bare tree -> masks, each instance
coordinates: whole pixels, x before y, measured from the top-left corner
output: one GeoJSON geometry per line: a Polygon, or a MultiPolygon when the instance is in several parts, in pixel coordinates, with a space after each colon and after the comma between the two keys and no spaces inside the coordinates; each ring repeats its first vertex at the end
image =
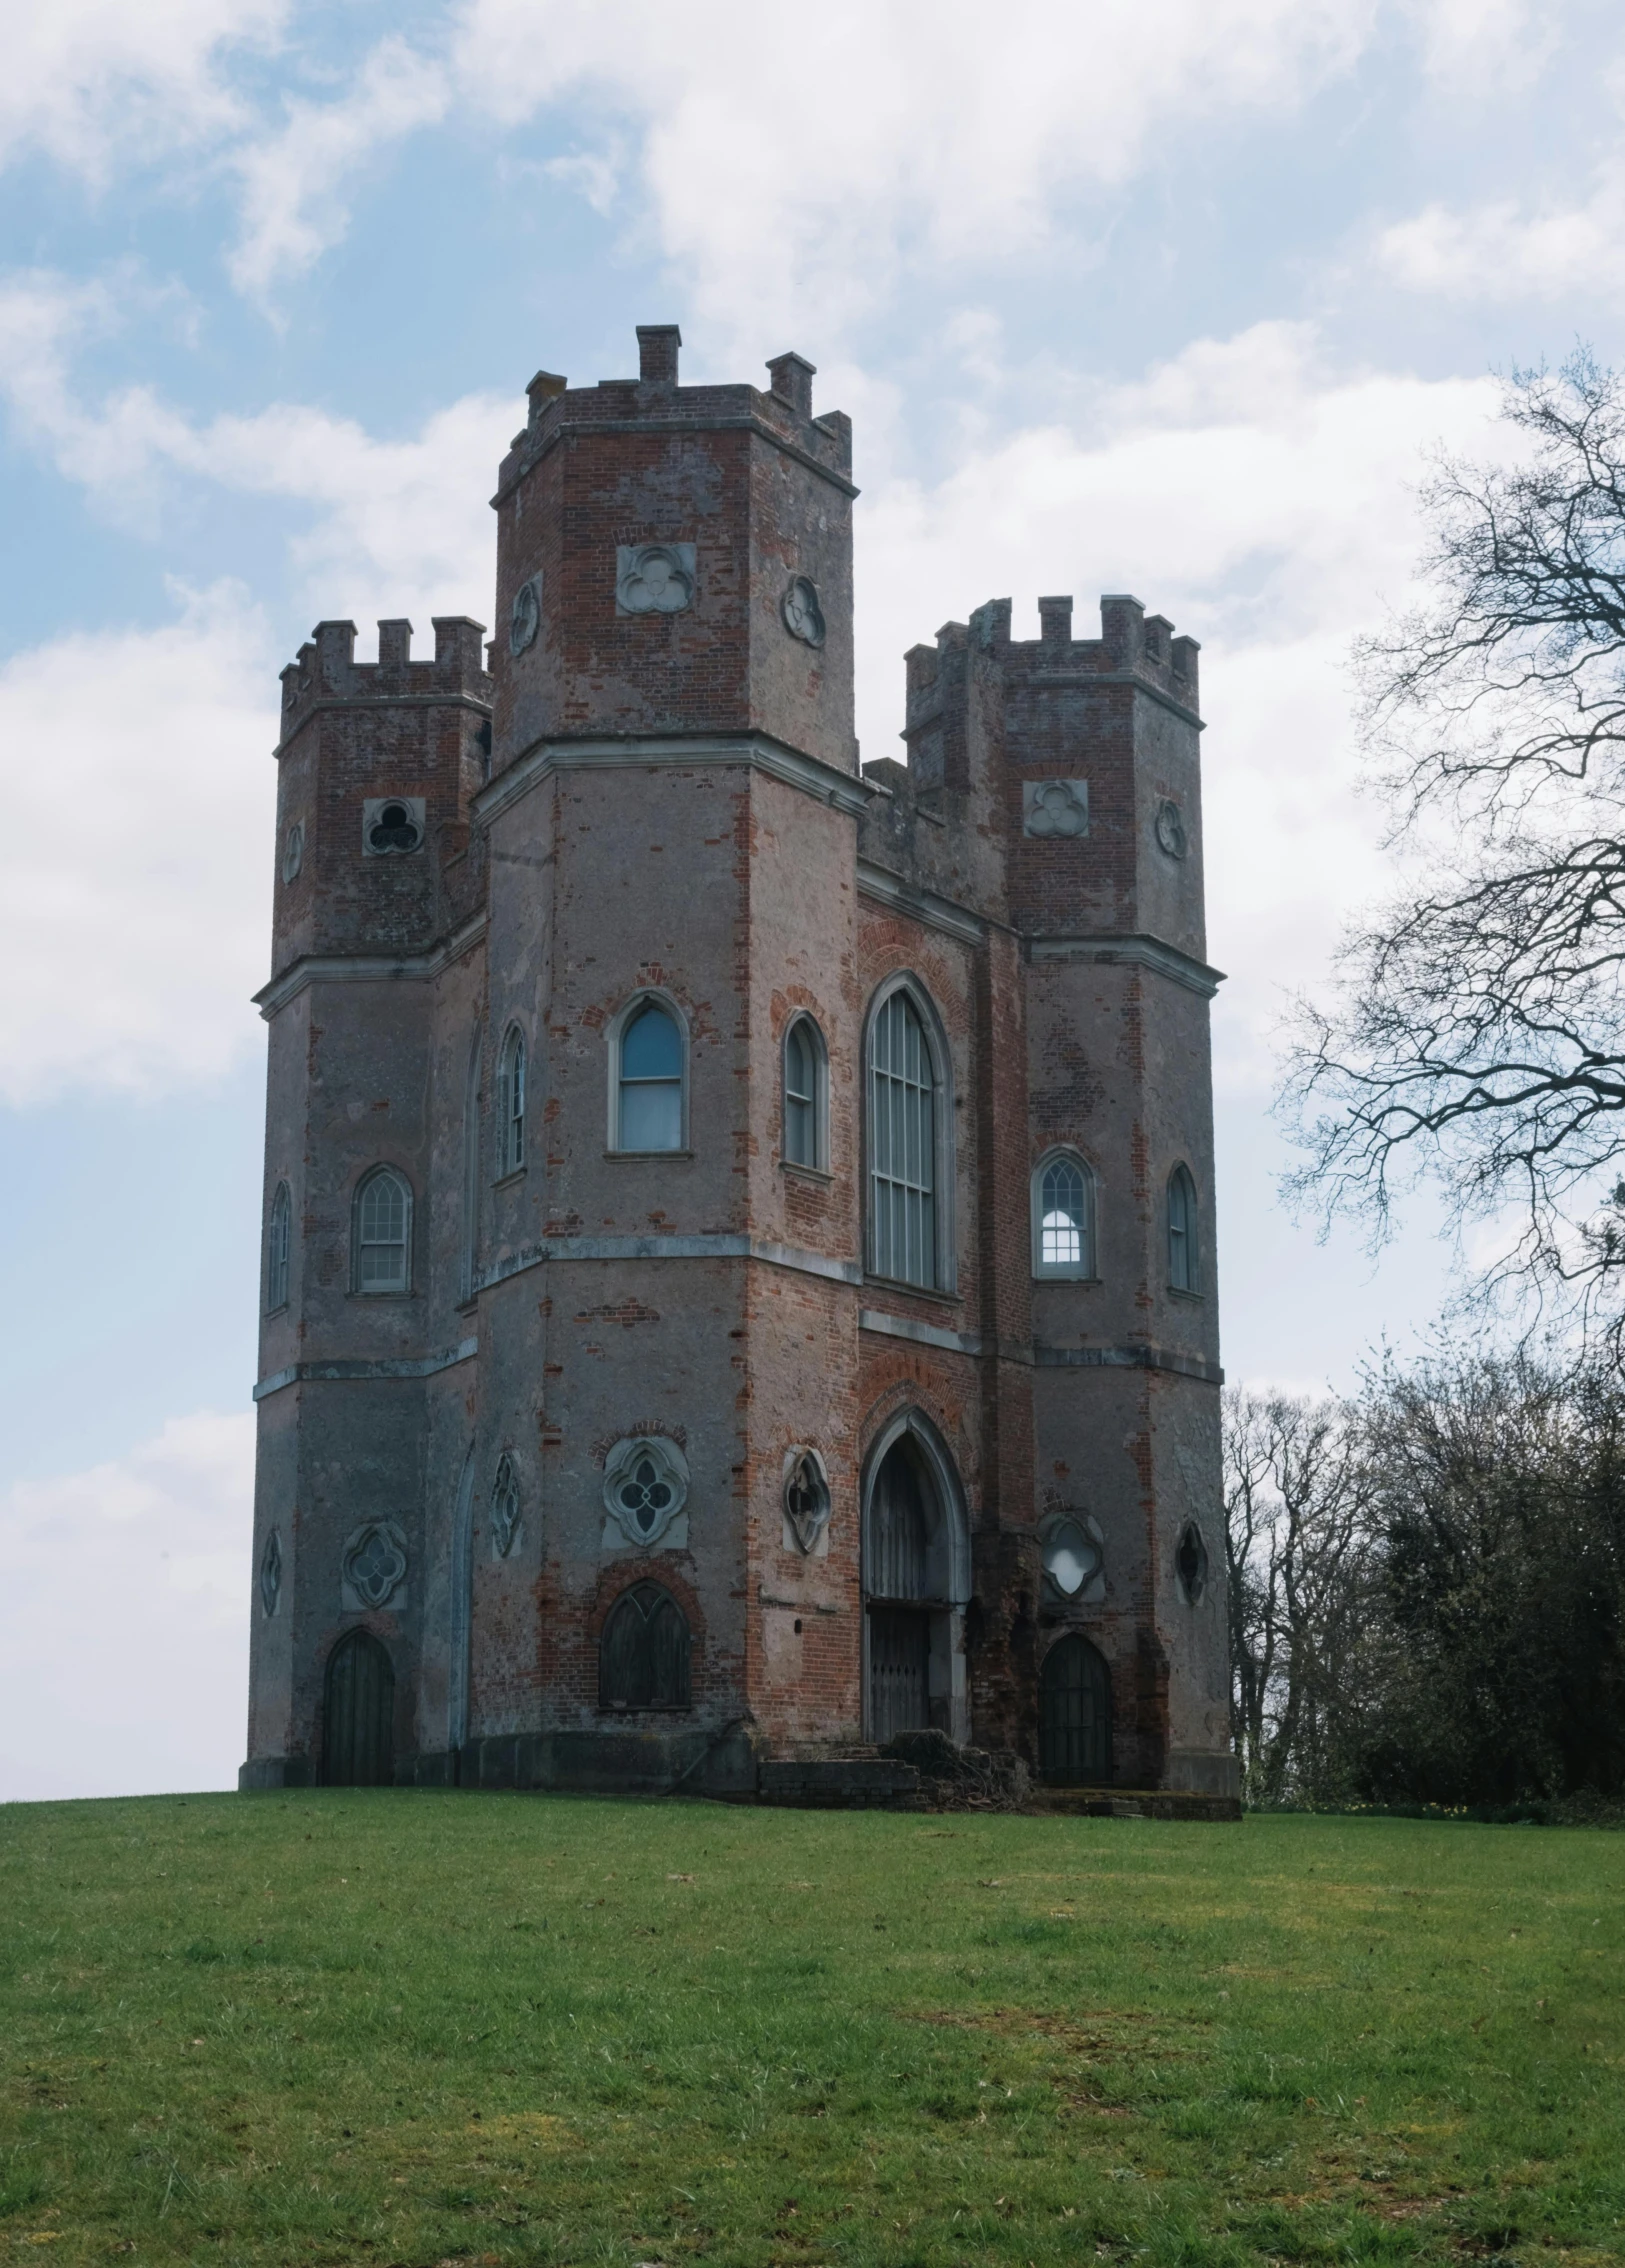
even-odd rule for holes
{"type": "Polygon", "coordinates": [[[1329,1005],[1303,1005],[1285,1103],[1309,1156],[1293,1186],[1322,1207],[1362,1212],[1383,1234],[1395,1196],[1420,1173],[1438,1180],[1457,1220],[1512,1213],[1521,1226],[1496,1275],[1517,1287],[1568,1290],[1617,1332],[1625,1260],[1625,758],[1625,387],[1581,352],[1556,373],[1517,372],[1506,387],[1503,414],[1519,453],[1508,465],[1475,466],[1442,458],[1422,496],[1434,535],[1425,567],[1439,598],[1359,647],[1365,741],[1393,801],[1395,842],[1424,857],[1424,881],[1347,938],[1329,1005]]]}
{"type": "Polygon", "coordinates": [[[1234,1712],[1246,1796],[1251,1803],[1274,1803],[1290,1795],[1314,1801],[1344,1792],[1361,1714],[1358,1660],[1367,1619],[1362,1611],[1372,1580],[1368,1482],[1358,1434],[1343,1403],[1229,1389],[1225,1398],[1225,1499],[1234,1712]]]}

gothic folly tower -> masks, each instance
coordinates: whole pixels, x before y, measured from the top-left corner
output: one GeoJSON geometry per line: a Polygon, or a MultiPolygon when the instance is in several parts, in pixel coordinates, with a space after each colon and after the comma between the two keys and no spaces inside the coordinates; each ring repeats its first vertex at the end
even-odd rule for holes
{"type": "Polygon", "coordinates": [[[794,1800],[884,1799],[907,1775],[877,1752],[915,1728],[1016,1751],[1049,1783],[1233,1795],[1220,1520],[1212,1150],[1194,644],[1126,596],[1103,600],[1100,638],[1073,639],[1070,599],[1041,599],[1039,639],[1013,641],[1009,601],[994,601],[908,656],[906,760],[859,764],[853,730],[850,426],[813,410],[811,365],[782,355],[769,386],[681,387],[675,328],[640,329],[641,376],[575,390],[544,372],[498,480],[497,639],[465,619],[436,619],[434,661],[411,659],[409,623],[381,623],[376,663],[355,662],[353,624],[325,622],[284,675],[270,1053],[249,1787],[332,1780],[675,1789],[794,1800]]]}

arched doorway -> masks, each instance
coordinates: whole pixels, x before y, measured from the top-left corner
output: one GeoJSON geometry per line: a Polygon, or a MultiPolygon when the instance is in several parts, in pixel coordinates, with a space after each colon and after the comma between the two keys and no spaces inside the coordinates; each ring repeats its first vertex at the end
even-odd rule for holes
{"type": "Polygon", "coordinates": [[[392,1785],[394,1780],[394,1674],[388,1651],[372,1633],[358,1627],[348,1632],[332,1649],[326,1666],[323,1729],[323,1780],[327,1785],[360,1786],[392,1785]]]}
{"type": "Polygon", "coordinates": [[[673,1597],[655,1582],[638,1582],[618,1600],[605,1621],[600,1643],[599,1704],[604,1710],[686,1709],[691,1699],[691,1636],[687,1622],[673,1597]]]}
{"type": "Polygon", "coordinates": [[[1074,1632],[1057,1640],[1043,1660],[1040,1683],[1040,1769],[1042,1778],[1051,1784],[1100,1786],[1109,1784],[1111,1775],[1111,1696],[1109,1667],[1091,1642],[1074,1632]]]}
{"type": "Polygon", "coordinates": [[[864,1565],[867,1734],[881,1744],[901,1733],[935,1727],[962,1741],[969,1735],[962,1629],[968,1574],[966,1527],[954,1469],[940,1440],[918,1414],[910,1412],[887,1428],[871,1453],[864,1505],[864,1565]]]}

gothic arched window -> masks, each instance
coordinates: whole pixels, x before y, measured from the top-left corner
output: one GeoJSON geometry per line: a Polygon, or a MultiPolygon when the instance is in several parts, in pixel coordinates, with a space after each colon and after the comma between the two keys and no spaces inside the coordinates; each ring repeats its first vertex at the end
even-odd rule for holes
{"type": "Polygon", "coordinates": [[[620,1597],[605,1622],[600,1643],[599,1706],[606,1710],[680,1709],[690,1706],[691,1670],[691,1639],[688,1624],[672,1596],[656,1583],[641,1581],[620,1597]]]}
{"type": "Polygon", "coordinates": [[[820,1028],[809,1014],[796,1015],[786,1031],[783,1054],[783,1156],[785,1163],[818,1169],[827,1168],[827,1053],[820,1028]]]}
{"type": "Polygon", "coordinates": [[[1197,1228],[1197,1203],[1194,1182],[1186,1166],[1182,1163],[1175,1166],[1167,1185],[1168,1282],[1172,1289],[1194,1294],[1199,1289],[1199,1258],[1197,1228]]]}
{"type": "Polygon", "coordinates": [[[684,1147],[685,1101],[685,1038],[673,1011],[660,1000],[649,998],[633,1005],[620,1026],[615,1046],[614,1149],[625,1152],[654,1153],[681,1151],[684,1147]]]}
{"type": "Polygon", "coordinates": [[[266,1265],[266,1312],[273,1313],[286,1306],[289,1296],[291,1231],[291,1199],[288,1183],[280,1181],[273,1197],[268,1217],[266,1265]]]}
{"type": "Polygon", "coordinates": [[[952,1269],[947,1236],[947,1138],[952,1119],[944,1106],[944,1055],[910,984],[900,981],[882,998],[870,1021],[867,1055],[868,1266],[871,1274],[932,1289],[950,1288],[952,1269]]]}
{"type": "Polygon", "coordinates": [[[526,1053],[524,1038],[518,1028],[511,1026],[504,1040],[498,1066],[497,1088],[496,1179],[501,1179],[522,1169],[525,1163],[526,1053]]]}
{"type": "Polygon", "coordinates": [[[1096,1274],[1094,1176],[1086,1162],[1072,1152],[1058,1152],[1043,1160],[1033,1176],[1033,1267],[1035,1275],[1091,1279],[1096,1274]]]}
{"type": "Polygon", "coordinates": [[[404,1292],[410,1289],[410,1247],[412,1192],[403,1175],[390,1166],[375,1166],[357,1187],[354,1205],[354,1245],[353,1288],[360,1293],[404,1292]]]}

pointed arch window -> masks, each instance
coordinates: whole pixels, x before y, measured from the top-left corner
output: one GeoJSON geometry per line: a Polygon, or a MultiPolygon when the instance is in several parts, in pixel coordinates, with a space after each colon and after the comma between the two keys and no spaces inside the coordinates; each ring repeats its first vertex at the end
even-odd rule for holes
{"type": "Polygon", "coordinates": [[[405,1177],[390,1166],[377,1166],[358,1185],[354,1206],[354,1250],[353,1287],[359,1294],[396,1293],[410,1290],[410,1244],[413,1196],[405,1177]]]}
{"type": "Polygon", "coordinates": [[[496,1176],[499,1180],[524,1169],[525,1157],[527,1057],[524,1037],[517,1027],[510,1027],[504,1040],[498,1066],[497,1089],[496,1176]]]}
{"type": "Polygon", "coordinates": [[[945,1057],[909,984],[900,982],[882,997],[871,1018],[867,1054],[868,1263],[871,1274],[930,1289],[951,1289],[951,1246],[947,1234],[949,1173],[947,1143],[952,1114],[943,1091],[945,1057]]]}
{"type": "Polygon", "coordinates": [[[1172,1289],[1193,1294],[1199,1292],[1199,1263],[1197,1202],[1194,1181],[1186,1166],[1182,1162],[1174,1168],[1167,1185],[1168,1282],[1172,1289]]]}
{"type": "Polygon", "coordinates": [[[1032,1181],[1033,1243],[1033,1272],[1037,1277],[1091,1279],[1096,1275],[1095,1176],[1086,1161],[1072,1151],[1058,1151],[1041,1160],[1032,1181]]]}
{"type": "Polygon", "coordinates": [[[783,1056],[783,1162],[817,1170],[827,1170],[827,1052],[820,1028],[809,1014],[795,1016],[785,1033],[783,1056]]]}
{"type": "Polygon", "coordinates": [[[633,1005],[620,1027],[615,1050],[613,1148],[621,1152],[644,1153],[677,1152],[683,1150],[686,1113],[686,1052],[683,1032],[673,1010],[659,999],[647,998],[633,1005]]]}
{"type": "Polygon", "coordinates": [[[644,1580],[622,1595],[605,1621],[600,1644],[599,1707],[604,1710],[687,1709],[691,1699],[691,1632],[677,1602],[660,1586],[644,1580]]]}
{"type": "Polygon", "coordinates": [[[273,1314],[287,1305],[289,1296],[291,1233],[291,1197],[288,1184],[284,1181],[278,1184],[270,1207],[267,1226],[266,1279],[266,1311],[273,1314]]]}
{"type": "Polygon", "coordinates": [[[477,1285],[481,1175],[480,1101],[482,1028],[476,1024],[471,1043],[464,1090],[463,1147],[462,1231],[459,1276],[460,1299],[464,1304],[473,1300],[477,1285]]]}

